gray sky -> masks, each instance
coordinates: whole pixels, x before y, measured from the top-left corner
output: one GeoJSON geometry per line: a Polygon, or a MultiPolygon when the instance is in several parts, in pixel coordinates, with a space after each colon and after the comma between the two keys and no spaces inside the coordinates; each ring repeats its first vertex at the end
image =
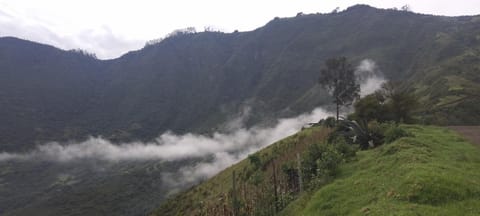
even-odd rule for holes
{"type": "Polygon", "coordinates": [[[286,17],[295,16],[298,12],[311,13],[322,12],[329,12],[338,6],[342,10],[352,5],[361,3],[381,8],[399,7],[408,4],[413,11],[421,13],[453,16],[480,14],[480,0],[367,0],[363,1],[353,0],[246,0],[239,1],[219,0],[176,0],[172,1],[154,0],[55,0],[0,0],[0,36],[13,36],[49,44],[65,49],[79,48],[95,53],[100,59],[115,58],[128,51],[142,48],[146,41],[162,37],[176,29],[193,26],[200,32],[206,27],[212,27],[218,30],[229,32],[234,30],[247,31],[260,27],[275,17],[286,17]]]}

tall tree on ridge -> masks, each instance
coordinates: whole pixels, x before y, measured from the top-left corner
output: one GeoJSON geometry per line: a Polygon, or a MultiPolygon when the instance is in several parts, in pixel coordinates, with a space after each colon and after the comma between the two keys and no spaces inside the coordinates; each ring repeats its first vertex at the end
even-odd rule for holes
{"type": "Polygon", "coordinates": [[[355,99],[359,98],[360,86],[356,82],[353,65],[349,64],[346,57],[341,57],[337,58],[332,58],[325,61],[325,68],[321,70],[319,80],[318,79],[319,84],[326,88],[333,97],[336,105],[336,115],[337,121],[339,118],[339,112],[340,106],[350,105],[355,99]]]}

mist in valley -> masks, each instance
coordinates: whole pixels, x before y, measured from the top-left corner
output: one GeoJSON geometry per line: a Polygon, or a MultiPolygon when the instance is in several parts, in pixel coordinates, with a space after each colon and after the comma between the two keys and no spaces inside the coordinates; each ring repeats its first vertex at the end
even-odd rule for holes
{"type": "MultiPolygon", "coordinates": [[[[221,132],[216,132],[210,135],[202,135],[193,133],[177,134],[167,131],[150,142],[113,143],[101,137],[91,137],[85,141],[78,143],[67,143],[51,142],[38,146],[29,152],[21,153],[0,152],[0,161],[29,161],[59,163],[66,163],[81,160],[100,161],[95,164],[112,163],[123,161],[135,162],[148,160],[173,161],[179,161],[189,159],[208,159],[192,166],[190,165],[183,167],[179,170],[182,179],[191,182],[210,177],[227,167],[245,158],[250,154],[278,140],[294,134],[309,123],[314,123],[333,114],[322,108],[317,108],[310,112],[290,118],[280,119],[269,127],[252,126],[248,128],[243,124],[250,114],[250,110],[247,106],[241,115],[227,122],[221,132]]],[[[386,80],[374,61],[370,59],[363,59],[356,68],[357,81],[361,86],[361,97],[369,94],[380,88],[386,80]]],[[[170,182],[179,182],[175,180],[170,182]]]]}

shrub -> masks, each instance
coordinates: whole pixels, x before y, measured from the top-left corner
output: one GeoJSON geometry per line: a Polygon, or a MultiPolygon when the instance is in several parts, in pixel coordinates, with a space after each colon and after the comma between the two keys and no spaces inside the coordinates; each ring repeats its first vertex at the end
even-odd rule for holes
{"type": "Polygon", "coordinates": [[[338,166],[342,161],[343,159],[341,155],[336,151],[337,150],[330,145],[321,153],[321,157],[316,160],[317,168],[317,175],[323,176],[326,177],[331,176],[335,176],[338,172],[338,166]]]}
{"type": "Polygon", "coordinates": [[[375,93],[366,96],[357,101],[354,105],[355,111],[352,115],[352,119],[363,119],[367,121],[377,120],[382,122],[392,118],[390,113],[385,104],[385,98],[379,93],[375,93]]]}
{"type": "Polygon", "coordinates": [[[327,128],[331,128],[335,127],[336,123],[336,121],[335,117],[329,116],[331,117],[326,118],[324,124],[327,128]]]}
{"type": "Polygon", "coordinates": [[[328,128],[334,128],[336,125],[336,118],[331,116],[325,119],[321,119],[318,123],[310,124],[313,126],[324,126],[328,128]]]}
{"type": "Polygon", "coordinates": [[[395,125],[391,126],[385,131],[385,143],[390,143],[402,137],[412,136],[407,132],[407,131],[402,128],[395,125]]]}
{"type": "Polygon", "coordinates": [[[252,184],[256,186],[260,185],[263,181],[264,183],[264,176],[262,172],[256,171],[258,172],[254,172],[250,178],[251,179],[249,179],[252,184]]]}
{"type": "Polygon", "coordinates": [[[351,145],[346,141],[344,137],[340,136],[336,136],[334,140],[332,140],[332,143],[335,148],[336,151],[341,155],[343,159],[347,160],[355,156],[359,146],[357,145],[351,145]]]}
{"type": "Polygon", "coordinates": [[[412,93],[400,88],[398,85],[391,83],[385,83],[381,89],[372,94],[366,96],[357,101],[354,105],[355,111],[351,116],[353,119],[358,120],[362,119],[368,121],[375,120],[381,122],[394,121],[398,123],[414,123],[415,121],[413,114],[418,107],[418,98],[412,93]]]}
{"type": "Polygon", "coordinates": [[[252,154],[248,156],[248,159],[254,170],[258,170],[262,165],[260,157],[259,158],[258,154],[252,154]]]}
{"type": "Polygon", "coordinates": [[[338,121],[337,126],[335,130],[328,139],[331,144],[334,139],[339,136],[344,137],[347,142],[351,144],[358,144],[361,149],[366,149],[370,148],[375,147],[383,143],[383,134],[376,130],[371,130],[368,125],[366,121],[362,120],[357,121],[353,121],[342,119],[338,121]]]}
{"type": "Polygon", "coordinates": [[[338,172],[338,168],[339,164],[343,161],[343,157],[341,153],[337,150],[335,145],[331,144],[316,144],[310,145],[308,151],[303,155],[302,160],[302,172],[306,185],[311,188],[315,188],[319,186],[329,179],[330,177],[335,176],[338,172]]]}
{"type": "Polygon", "coordinates": [[[305,181],[307,181],[317,175],[317,167],[316,160],[321,157],[321,154],[323,150],[324,152],[324,147],[319,144],[313,144],[309,146],[308,145],[308,149],[304,154],[302,158],[302,173],[304,177],[305,181]]]}
{"type": "Polygon", "coordinates": [[[296,188],[297,192],[299,189],[299,183],[298,179],[299,175],[297,168],[298,168],[297,165],[296,161],[289,161],[285,163],[281,166],[282,171],[287,178],[288,189],[289,188],[296,188]]]}

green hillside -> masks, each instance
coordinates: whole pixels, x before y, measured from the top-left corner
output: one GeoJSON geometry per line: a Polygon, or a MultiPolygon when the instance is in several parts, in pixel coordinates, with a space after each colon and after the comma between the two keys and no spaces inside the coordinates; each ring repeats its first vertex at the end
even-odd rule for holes
{"type": "MultiPolygon", "coordinates": [[[[341,164],[335,178],[320,185],[315,189],[290,196],[289,200],[279,200],[281,210],[280,215],[425,215],[480,215],[480,173],[480,149],[448,129],[428,126],[409,126],[405,125],[401,127],[411,133],[411,137],[405,137],[371,150],[360,151],[351,159],[341,164]]],[[[222,172],[213,178],[194,187],[169,200],[153,213],[153,215],[221,215],[214,207],[221,207],[231,211],[232,172],[237,174],[237,185],[246,184],[247,189],[251,184],[241,180],[251,163],[248,158],[222,172]]],[[[278,142],[257,153],[263,158],[270,157],[269,162],[279,164],[286,164],[295,159],[293,155],[306,149],[306,145],[323,141],[326,131],[320,127],[303,131],[293,136],[278,142]]],[[[254,213],[258,215],[273,215],[272,202],[256,203],[268,211],[254,213]]],[[[271,178],[264,178],[263,194],[273,194],[271,178]]],[[[250,201],[251,194],[247,194],[246,199],[240,195],[241,206],[250,201]]],[[[263,175],[270,176],[271,169],[265,169],[263,175]]]]}
{"type": "Polygon", "coordinates": [[[477,171],[480,167],[480,149],[467,142],[456,134],[444,128],[433,127],[407,126],[405,127],[416,136],[401,139],[391,144],[383,146],[377,149],[358,153],[358,160],[353,163],[347,163],[342,168],[342,174],[331,184],[315,192],[308,202],[297,203],[305,208],[300,215],[317,215],[318,211],[325,215],[387,215],[393,212],[397,215],[476,215],[480,214],[480,175],[477,171]]]}
{"type": "MultiPolygon", "coordinates": [[[[296,134],[278,142],[254,154],[258,156],[260,163],[254,167],[248,158],[226,169],[210,179],[179,194],[174,196],[174,198],[169,200],[159,209],[155,211],[154,215],[214,215],[223,213],[223,206],[225,206],[225,212],[231,212],[232,208],[231,204],[232,178],[233,172],[235,171],[241,193],[246,196],[242,202],[252,208],[263,209],[268,212],[272,210],[272,182],[274,166],[278,175],[279,185],[287,186],[289,177],[280,171],[283,166],[294,164],[296,160],[297,153],[302,154],[308,146],[326,140],[329,130],[324,128],[310,128],[302,131],[296,134]]],[[[296,192],[289,191],[284,195],[292,197],[285,199],[285,205],[296,196],[296,192]]]]}

